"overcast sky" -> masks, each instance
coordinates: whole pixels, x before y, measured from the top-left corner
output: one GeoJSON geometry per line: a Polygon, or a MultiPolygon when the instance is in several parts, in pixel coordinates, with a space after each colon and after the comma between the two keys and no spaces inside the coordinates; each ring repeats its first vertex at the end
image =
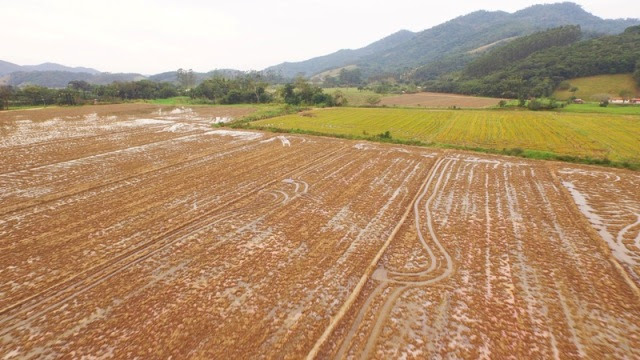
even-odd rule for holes
{"type": "MultiPolygon", "coordinates": [[[[422,0],[397,0],[391,1],[347,0],[193,0],[171,1],[116,0],[104,1],[80,0],[0,0],[3,36],[0,45],[0,59],[22,65],[56,62],[66,65],[92,67],[102,71],[151,74],[183,68],[204,72],[218,68],[232,68],[244,70],[257,70],[286,61],[298,61],[330,53],[343,48],[359,48],[402,29],[420,31],[476,10],[501,10],[513,12],[537,3],[552,3],[558,1],[539,1],[517,0],[505,1],[483,0],[441,1],[438,5],[422,0]]],[[[603,18],[640,18],[640,7],[633,0],[611,1],[578,0],[585,10],[603,18]]]]}

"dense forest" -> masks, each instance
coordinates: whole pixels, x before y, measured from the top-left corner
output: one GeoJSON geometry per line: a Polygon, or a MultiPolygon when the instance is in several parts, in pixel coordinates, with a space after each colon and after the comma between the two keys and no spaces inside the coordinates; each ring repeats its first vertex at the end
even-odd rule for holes
{"type": "Polygon", "coordinates": [[[621,35],[605,36],[588,40],[576,41],[580,36],[580,28],[575,26],[567,26],[538,33],[515,40],[510,43],[472,61],[461,71],[454,72],[443,75],[436,80],[425,81],[424,85],[427,90],[509,98],[538,97],[550,96],[554,89],[563,81],[568,79],[602,74],[637,73],[640,59],[640,26],[629,27],[621,35]]]}
{"type": "Polygon", "coordinates": [[[517,39],[491,52],[472,61],[464,70],[464,75],[471,78],[476,78],[485,76],[502,69],[517,61],[521,60],[536,52],[556,46],[561,46],[568,45],[580,40],[581,34],[580,26],[565,26],[534,34],[517,39]]]}
{"type": "Polygon", "coordinates": [[[515,61],[520,60],[535,52],[554,46],[560,46],[570,44],[579,40],[582,35],[579,26],[569,25],[519,38],[511,38],[494,45],[494,50],[474,58],[473,53],[462,56],[449,56],[416,69],[408,76],[409,80],[420,82],[435,80],[440,76],[464,69],[464,75],[471,78],[484,76],[505,67],[515,61]]]}

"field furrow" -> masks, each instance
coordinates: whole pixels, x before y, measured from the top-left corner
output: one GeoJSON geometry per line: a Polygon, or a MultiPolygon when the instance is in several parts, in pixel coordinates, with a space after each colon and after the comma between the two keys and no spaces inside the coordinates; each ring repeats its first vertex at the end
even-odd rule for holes
{"type": "MultiPolygon", "coordinates": [[[[535,163],[465,155],[449,154],[438,158],[422,195],[417,198],[412,215],[403,224],[353,307],[323,346],[320,357],[349,358],[429,358],[451,356],[462,358],[502,358],[514,356],[519,358],[637,356],[640,329],[635,321],[640,311],[636,293],[616,267],[611,255],[601,250],[602,239],[591,233],[571,203],[564,202],[564,191],[548,169],[535,163]]],[[[627,226],[624,235],[637,225],[633,223],[627,226]]]]}
{"type": "Polygon", "coordinates": [[[613,256],[631,277],[636,284],[640,287],[640,194],[637,190],[640,186],[640,175],[621,171],[604,171],[592,168],[571,168],[558,166],[555,170],[563,186],[569,193],[576,206],[588,222],[603,240],[613,256]]]}

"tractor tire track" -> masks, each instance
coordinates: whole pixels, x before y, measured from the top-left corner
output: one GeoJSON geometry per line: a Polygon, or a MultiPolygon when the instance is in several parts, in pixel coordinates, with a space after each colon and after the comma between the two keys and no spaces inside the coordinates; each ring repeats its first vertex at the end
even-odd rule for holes
{"type": "MultiPolygon", "coordinates": [[[[431,285],[447,278],[453,273],[453,262],[449,254],[439,241],[434,229],[430,205],[437,194],[443,178],[451,164],[458,160],[449,158],[439,158],[432,167],[422,188],[418,192],[414,201],[408,209],[413,209],[415,226],[420,243],[431,259],[430,266],[427,270],[419,272],[381,271],[382,276],[375,276],[371,279],[380,283],[374,291],[368,296],[350,328],[349,332],[334,359],[339,359],[343,358],[364,318],[375,297],[380,293],[384,286],[391,284],[398,285],[386,299],[380,311],[375,316],[372,330],[368,337],[367,342],[360,357],[362,359],[367,359],[373,350],[384,325],[397,299],[409,288],[431,285]],[[431,194],[425,203],[424,210],[426,214],[426,223],[430,235],[446,262],[445,271],[435,278],[423,280],[424,276],[430,274],[438,268],[435,254],[424,238],[420,223],[420,209],[419,204],[425,197],[435,179],[438,175],[431,194]],[[394,276],[390,279],[388,275],[394,276]]],[[[398,225],[398,229],[405,223],[406,217],[398,225]]]]}
{"type": "Polygon", "coordinates": [[[338,312],[331,319],[323,334],[317,339],[314,345],[305,358],[309,360],[316,358],[319,352],[324,344],[340,322],[353,305],[360,294],[364,286],[371,276],[381,258],[407,218],[413,208],[416,201],[422,191],[427,185],[428,180],[435,171],[435,166],[431,166],[427,178],[422,184],[406,209],[403,215],[376,255],[368,265],[354,289],[345,301],[338,312]]]}

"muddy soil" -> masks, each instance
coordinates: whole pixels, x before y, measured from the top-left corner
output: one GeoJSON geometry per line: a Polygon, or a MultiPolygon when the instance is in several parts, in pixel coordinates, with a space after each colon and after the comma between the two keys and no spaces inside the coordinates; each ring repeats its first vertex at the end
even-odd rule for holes
{"type": "Polygon", "coordinates": [[[177,108],[137,104],[8,112],[0,115],[0,358],[300,358],[568,358],[640,358],[640,284],[638,268],[640,252],[640,177],[633,172],[432,149],[367,143],[326,138],[211,128],[211,123],[249,113],[251,109],[215,107],[177,108]]]}

